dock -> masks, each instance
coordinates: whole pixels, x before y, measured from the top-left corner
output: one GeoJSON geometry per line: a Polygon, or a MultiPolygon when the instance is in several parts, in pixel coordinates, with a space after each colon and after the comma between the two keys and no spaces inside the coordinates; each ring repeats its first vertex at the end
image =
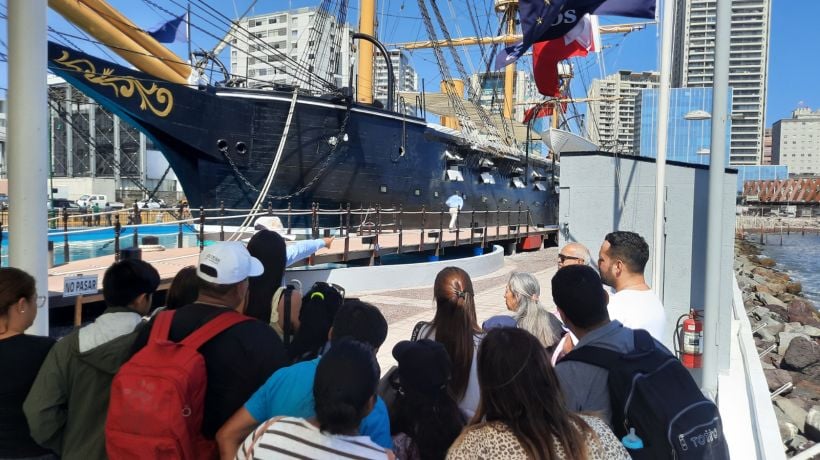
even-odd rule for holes
{"type": "MultiPolygon", "coordinates": [[[[463,247],[487,247],[498,243],[509,249],[528,250],[543,247],[545,240],[556,241],[558,226],[535,227],[524,225],[493,225],[485,227],[458,228],[452,231],[446,229],[401,229],[356,233],[350,232],[336,238],[330,248],[323,248],[307,259],[293,266],[332,264],[341,264],[352,262],[377,265],[380,257],[394,254],[431,253],[436,256],[450,248],[463,247]]],[[[75,305],[75,299],[63,296],[64,277],[79,275],[98,275],[101,284],[103,273],[116,259],[115,254],[75,261],[50,269],[48,283],[50,309],[75,305]]],[[[142,250],[142,259],[154,266],[160,274],[161,282],[159,290],[166,290],[179,270],[187,266],[195,265],[200,251],[200,247],[169,248],[162,250],[142,250]]],[[[95,302],[103,300],[101,292],[95,295],[85,297],[83,302],[95,302]]]]}

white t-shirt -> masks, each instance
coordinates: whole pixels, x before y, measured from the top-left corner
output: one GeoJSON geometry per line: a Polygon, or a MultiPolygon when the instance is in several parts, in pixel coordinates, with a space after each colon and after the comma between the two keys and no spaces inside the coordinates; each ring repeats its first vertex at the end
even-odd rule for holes
{"type": "Polygon", "coordinates": [[[644,291],[625,289],[609,296],[608,310],[610,319],[620,321],[623,325],[632,329],[643,329],[649,332],[651,336],[661,343],[666,343],[664,335],[666,324],[666,315],[663,305],[653,291],[649,290],[644,291]]]}
{"type": "Polygon", "coordinates": [[[235,458],[242,460],[251,459],[274,459],[297,458],[325,459],[348,458],[373,459],[386,459],[387,455],[385,449],[373,443],[368,436],[356,436],[334,435],[321,432],[318,428],[301,418],[285,417],[278,417],[269,420],[249,435],[239,449],[235,458]]]}

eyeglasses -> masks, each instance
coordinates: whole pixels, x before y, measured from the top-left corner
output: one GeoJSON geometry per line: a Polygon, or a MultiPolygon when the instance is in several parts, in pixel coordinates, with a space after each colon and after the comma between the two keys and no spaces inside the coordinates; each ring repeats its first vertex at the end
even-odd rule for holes
{"type": "Polygon", "coordinates": [[[583,260],[583,259],[579,257],[571,256],[560,254],[558,254],[558,258],[560,263],[564,263],[567,260],[583,260]]]}
{"type": "Polygon", "coordinates": [[[45,305],[47,298],[48,297],[43,296],[37,296],[36,298],[36,302],[37,308],[41,308],[45,305]]]}

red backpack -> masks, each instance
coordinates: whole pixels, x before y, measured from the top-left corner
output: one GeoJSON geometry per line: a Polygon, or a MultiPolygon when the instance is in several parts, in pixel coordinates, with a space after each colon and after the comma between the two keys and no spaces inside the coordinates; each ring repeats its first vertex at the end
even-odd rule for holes
{"type": "Polygon", "coordinates": [[[174,310],[158,313],[146,346],[125,363],[113,379],[105,431],[107,455],[113,459],[205,459],[218,457],[216,443],[203,437],[201,433],[207,379],[205,361],[198,349],[209,340],[233,325],[251,319],[236,312],[226,312],[209,321],[179,343],[168,340],[174,310]]]}

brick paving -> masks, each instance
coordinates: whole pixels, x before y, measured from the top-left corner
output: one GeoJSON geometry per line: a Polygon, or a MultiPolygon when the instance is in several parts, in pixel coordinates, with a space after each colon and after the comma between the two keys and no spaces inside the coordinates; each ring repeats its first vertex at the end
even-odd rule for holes
{"type": "MultiPolygon", "coordinates": [[[[503,296],[507,280],[513,271],[521,271],[533,273],[541,285],[541,301],[554,311],[554,306],[551,296],[550,280],[557,269],[558,248],[549,248],[537,251],[505,257],[504,267],[495,273],[474,279],[476,311],[479,324],[491,316],[506,313],[503,296]]],[[[410,339],[413,327],[420,321],[428,321],[432,319],[435,309],[432,299],[432,285],[427,287],[387,291],[378,291],[355,293],[349,293],[375,305],[381,310],[388,322],[388,337],[378,353],[379,363],[383,374],[396,363],[391,354],[394,345],[399,341],[410,339]]]]}

